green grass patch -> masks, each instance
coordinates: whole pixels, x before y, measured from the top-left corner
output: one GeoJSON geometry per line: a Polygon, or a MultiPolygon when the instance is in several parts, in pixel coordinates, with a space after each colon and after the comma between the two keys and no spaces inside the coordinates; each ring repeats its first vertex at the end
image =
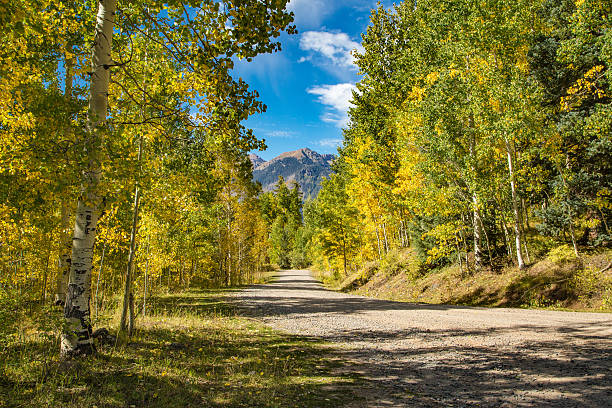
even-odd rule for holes
{"type": "Polygon", "coordinates": [[[128,345],[98,344],[98,352],[95,356],[63,363],[59,361],[57,336],[41,332],[36,321],[37,317],[60,312],[41,309],[30,314],[28,319],[21,322],[18,336],[4,336],[0,356],[0,407],[183,407],[192,406],[217,407],[335,407],[355,398],[352,391],[358,379],[341,373],[341,366],[331,346],[314,339],[292,336],[267,328],[255,321],[237,316],[235,311],[223,298],[226,292],[217,290],[195,290],[189,292],[165,295],[151,299],[146,317],[138,316],[136,333],[128,345]]]}

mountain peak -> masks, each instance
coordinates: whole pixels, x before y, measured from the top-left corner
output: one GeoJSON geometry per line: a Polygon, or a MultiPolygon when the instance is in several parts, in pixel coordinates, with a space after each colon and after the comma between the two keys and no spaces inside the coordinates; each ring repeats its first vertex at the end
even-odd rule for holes
{"type": "Polygon", "coordinates": [[[255,154],[251,153],[248,156],[253,166],[253,168],[255,168],[261,164],[265,163],[265,160],[263,159],[259,156],[255,154]]]}
{"type": "Polygon", "coordinates": [[[308,158],[311,159],[320,157],[320,154],[308,148],[302,148],[297,150],[283,153],[273,160],[278,159],[283,159],[288,157],[292,157],[298,159],[308,158]]]}
{"type": "Polygon", "coordinates": [[[331,164],[334,159],[334,155],[322,155],[308,148],[302,148],[297,150],[286,152],[268,161],[264,161],[258,156],[253,154],[249,155],[254,167],[253,177],[261,183],[264,192],[272,190],[277,182],[279,176],[282,176],[288,185],[294,181],[298,182],[304,194],[304,198],[315,197],[318,193],[322,179],[328,176],[331,172],[331,164]]]}

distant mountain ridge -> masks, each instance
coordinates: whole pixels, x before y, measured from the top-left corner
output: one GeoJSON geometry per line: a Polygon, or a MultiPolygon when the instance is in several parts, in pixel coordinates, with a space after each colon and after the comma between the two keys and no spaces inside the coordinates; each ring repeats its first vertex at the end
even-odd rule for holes
{"type": "Polygon", "coordinates": [[[268,161],[264,160],[255,154],[248,154],[254,168],[253,175],[254,179],[262,184],[263,192],[272,191],[279,178],[281,175],[289,186],[293,180],[298,182],[304,195],[304,199],[316,197],[321,187],[321,181],[331,173],[331,165],[335,159],[335,156],[330,154],[320,154],[308,148],[301,149],[284,153],[268,161]]]}

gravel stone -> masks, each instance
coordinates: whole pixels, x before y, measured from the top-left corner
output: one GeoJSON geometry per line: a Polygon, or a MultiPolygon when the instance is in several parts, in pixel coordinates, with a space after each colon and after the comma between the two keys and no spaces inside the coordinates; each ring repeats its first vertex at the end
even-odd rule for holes
{"type": "Polygon", "coordinates": [[[612,315],[604,313],[585,313],[503,308],[487,308],[393,302],[325,290],[306,270],[280,271],[277,281],[271,284],[253,286],[237,293],[235,299],[243,314],[259,319],[269,326],[294,334],[317,337],[332,342],[345,363],[342,373],[359,373],[364,379],[365,386],[356,393],[361,397],[349,407],[569,407],[612,407],[612,315]]]}

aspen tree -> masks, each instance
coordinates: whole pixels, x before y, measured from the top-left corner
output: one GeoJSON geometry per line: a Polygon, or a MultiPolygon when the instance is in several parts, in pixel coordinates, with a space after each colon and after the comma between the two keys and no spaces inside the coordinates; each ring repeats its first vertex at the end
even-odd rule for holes
{"type": "Polygon", "coordinates": [[[87,167],[83,173],[83,192],[77,203],[67,298],[64,310],[64,316],[67,324],[61,339],[61,354],[65,357],[80,354],[88,354],[95,351],[91,335],[90,307],[91,277],[94,245],[99,215],[102,204],[99,188],[101,176],[101,144],[104,136],[108,105],[108,92],[110,80],[110,69],[113,64],[111,52],[117,0],[99,0],[91,64],[90,94],[85,151],[87,167]]]}

